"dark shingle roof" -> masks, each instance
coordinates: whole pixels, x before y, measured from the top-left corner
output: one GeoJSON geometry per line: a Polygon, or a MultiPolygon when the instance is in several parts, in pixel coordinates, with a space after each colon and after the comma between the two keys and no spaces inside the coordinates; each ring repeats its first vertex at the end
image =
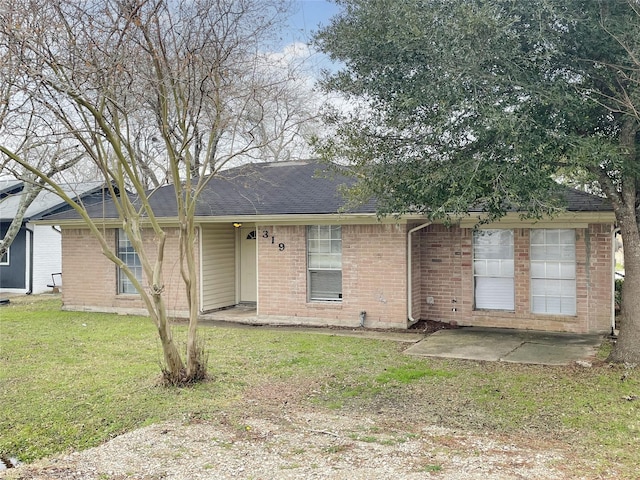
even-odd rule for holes
{"type": "MultiPolygon", "coordinates": [[[[334,172],[328,172],[325,165],[311,161],[249,164],[218,173],[209,183],[200,196],[196,212],[197,217],[218,217],[254,215],[288,215],[333,214],[340,212],[346,201],[340,191],[340,186],[353,184],[353,179],[334,172]]],[[[610,205],[605,199],[567,188],[567,207],[569,211],[611,211],[610,205]]],[[[158,217],[175,218],[177,214],[173,185],[167,185],[154,192],[151,197],[151,203],[153,210],[158,217]]],[[[89,214],[95,218],[117,218],[117,213],[111,201],[88,208],[89,214]]],[[[368,203],[346,211],[350,213],[375,214],[375,202],[368,203]]],[[[73,212],[66,212],[47,219],[75,219],[80,218],[73,212]]]]}
{"type": "MultiPolygon", "coordinates": [[[[199,198],[196,214],[197,217],[218,216],[266,215],[297,215],[338,213],[346,201],[339,191],[339,186],[354,183],[351,179],[344,176],[327,172],[327,167],[315,162],[288,162],[250,164],[220,172],[211,180],[199,198]]],[[[158,217],[177,217],[177,212],[173,185],[168,185],[160,188],[151,195],[150,200],[153,210],[158,217]]],[[[117,213],[112,202],[108,201],[103,205],[96,205],[87,209],[93,218],[117,218],[117,213]]],[[[352,213],[375,213],[375,207],[372,202],[349,211],[352,213]]],[[[79,217],[72,212],[56,215],[55,220],[74,219],[79,217]]]]}
{"type": "Polygon", "coordinates": [[[580,212],[584,211],[597,212],[613,211],[612,205],[608,199],[584,192],[571,188],[567,188],[565,194],[568,211],[580,212]]]}
{"type": "MultiPolygon", "coordinates": [[[[351,179],[338,175],[333,176],[326,172],[326,167],[314,162],[281,162],[283,163],[251,164],[227,171],[212,180],[210,187],[203,192],[199,200],[198,215],[269,215],[324,214],[337,213],[346,201],[338,190],[338,186],[353,183],[351,179]]],[[[370,213],[375,211],[374,204],[358,207],[354,212],[370,213]]]]}

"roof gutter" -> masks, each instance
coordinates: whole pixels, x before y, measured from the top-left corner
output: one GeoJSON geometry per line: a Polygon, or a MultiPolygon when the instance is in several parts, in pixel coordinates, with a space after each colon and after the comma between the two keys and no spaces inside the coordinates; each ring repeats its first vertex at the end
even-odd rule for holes
{"type": "Polygon", "coordinates": [[[408,231],[407,236],[407,303],[408,321],[409,327],[419,321],[413,318],[412,305],[413,296],[412,294],[413,290],[412,277],[412,234],[415,232],[431,225],[433,222],[428,222],[417,226],[408,231]]]}

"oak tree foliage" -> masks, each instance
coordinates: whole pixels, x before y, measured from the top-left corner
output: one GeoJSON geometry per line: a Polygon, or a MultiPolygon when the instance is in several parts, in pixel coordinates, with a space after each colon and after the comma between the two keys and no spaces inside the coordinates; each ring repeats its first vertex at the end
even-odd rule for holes
{"type": "Polygon", "coordinates": [[[563,205],[558,182],[585,184],[611,201],[624,242],[626,276],[620,336],[611,359],[640,363],[640,164],[637,151],[640,127],[640,3],[636,0],[337,0],[344,10],[315,37],[317,47],[343,66],[323,79],[325,89],[342,93],[351,108],[326,116],[336,135],[315,145],[324,157],[342,160],[359,180],[351,192],[353,199],[377,198],[381,214],[422,213],[434,219],[466,214],[470,206],[483,206],[488,220],[498,218],[514,207],[525,215],[536,217],[560,211],[563,205]]]}

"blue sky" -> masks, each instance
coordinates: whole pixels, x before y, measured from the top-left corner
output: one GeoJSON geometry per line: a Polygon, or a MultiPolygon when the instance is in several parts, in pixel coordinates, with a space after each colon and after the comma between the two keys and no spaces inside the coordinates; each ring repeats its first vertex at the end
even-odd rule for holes
{"type": "Polygon", "coordinates": [[[321,28],[328,25],[330,18],[338,14],[342,8],[328,0],[292,0],[291,16],[285,20],[287,25],[277,36],[268,48],[274,49],[275,58],[289,58],[295,62],[302,62],[311,78],[315,79],[322,69],[335,70],[337,65],[332,63],[327,56],[305,46],[310,44],[312,35],[321,28]]]}
{"type": "Polygon", "coordinates": [[[326,26],[330,18],[339,12],[339,7],[335,4],[329,1],[323,0],[295,0],[293,8],[294,13],[289,22],[291,26],[290,38],[282,38],[286,42],[300,41],[305,42],[310,40],[311,34],[319,29],[319,26],[326,26]]]}

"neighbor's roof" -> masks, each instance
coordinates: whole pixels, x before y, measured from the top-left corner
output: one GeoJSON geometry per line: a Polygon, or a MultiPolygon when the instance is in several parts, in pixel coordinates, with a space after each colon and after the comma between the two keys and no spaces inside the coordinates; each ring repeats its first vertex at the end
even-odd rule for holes
{"type": "MultiPolygon", "coordinates": [[[[66,202],[58,196],[50,191],[42,190],[28,208],[25,214],[24,220],[26,221],[38,219],[49,214],[55,213],[61,209],[68,209],[66,202]]],[[[102,190],[104,183],[96,181],[61,185],[65,193],[73,199],[82,198],[102,190]]],[[[0,200],[0,220],[11,221],[15,216],[18,210],[21,197],[22,188],[19,188],[0,200]]],[[[22,182],[12,182],[13,187],[22,186],[22,182]]]]}
{"type": "Polygon", "coordinates": [[[0,200],[8,195],[21,191],[23,183],[17,179],[9,178],[0,178],[0,200]]]}
{"type": "MultiPolygon", "coordinates": [[[[200,196],[196,212],[196,217],[286,216],[349,213],[374,215],[376,211],[374,201],[351,209],[342,210],[346,200],[341,193],[340,186],[354,184],[353,179],[328,169],[326,165],[312,161],[248,164],[218,173],[209,183],[200,196]]],[[[568,188],[567,197],[567,210],[575,212],[590,212],[611,211],[611,207],[605,199],[568,188]]],[[[151,194],[150,200],[153,210],[158,217],[175,218],[177,214],[173,185],[166,185],[151,194]]],[[[108,199],[106,203],[87,208],[93,218],[116,219],[118,215],[113,203],[108,199]]],[[[69,211],[47,218],[47,220],[75,220],[79,218],[75,212],[69,211]]]]}

